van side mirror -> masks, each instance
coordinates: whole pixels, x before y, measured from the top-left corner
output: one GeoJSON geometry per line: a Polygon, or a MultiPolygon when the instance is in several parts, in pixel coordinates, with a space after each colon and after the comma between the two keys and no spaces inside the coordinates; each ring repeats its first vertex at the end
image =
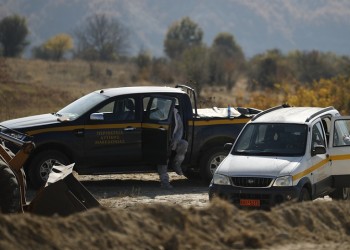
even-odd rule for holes
{"type": "Polygon", "coordinates": [[[234,143],[225,143],[224,145],[224,149],[229,150],[232,148],[233,144],[234,143]]]}
{"type": "Polygon", "coordinates": [[[325,154],[326,152],[326,148],[322,145],[317,145],[314,147],[313,148],[311,152],[311,155],[314,156],[320,154],[325,154]]]}

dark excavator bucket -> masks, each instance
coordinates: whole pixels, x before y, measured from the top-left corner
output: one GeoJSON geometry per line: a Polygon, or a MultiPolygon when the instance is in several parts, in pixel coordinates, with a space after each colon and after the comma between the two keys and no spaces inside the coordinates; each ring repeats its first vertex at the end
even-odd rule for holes
{"type": "Polygon", "coordinates": [[[85,210],[100,206],[99,202],[94,197],[73,175],[72,171],[74,164],[66,166],[62,165],[55,165],[44,188],[40,190],[25,210],[31,213],[48,216],[56,214],[63,216],[69,215],[78,212],[85,211],[85,210]]]}

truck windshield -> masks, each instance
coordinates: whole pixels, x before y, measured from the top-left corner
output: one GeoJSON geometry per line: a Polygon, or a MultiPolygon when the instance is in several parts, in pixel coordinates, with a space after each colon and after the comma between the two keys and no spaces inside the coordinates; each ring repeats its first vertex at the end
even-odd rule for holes
{"type": "Polygon", "coordinates": [[[62,120],[74,120],[76,119],[89,110],[104,100],[108,98],[108,97],[99,93],[93,92],[91,93],[86,95],[82,97],[71,103],[56,113],[56,115],[62,118],[62,120]]]}
{"type": "Polygon", "coordinates": [[[288,124],[250,123],[244,129],[238,139],[232,151],[232,154],[237,155],[250,155],[273,156],[300,156],[304,155],[307,137],[307,126],[302,124],[288,124]]]}

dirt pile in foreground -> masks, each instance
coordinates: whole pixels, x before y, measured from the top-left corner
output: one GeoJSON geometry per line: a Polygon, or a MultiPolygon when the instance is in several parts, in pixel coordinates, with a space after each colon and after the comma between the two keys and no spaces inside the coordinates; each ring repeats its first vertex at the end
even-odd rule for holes
{"type": "Polygon", "coordinates": [[[304,246],[316,246],[320,249],[332,248],[345,249],[350,243],[350,202],[316,202],[288,204],[276,208],[271,211],[248,211],[240,210],[223,201],[215,201],[206,208],[197,209],[193,208],[186,209],[180,206],[173,206],[157,204],[126,209],[99,208],[66,217],[43,217],[30,214],[16,215],[6,215],[0,214],[0,249],[212,249],[277,248],[283,247],[293,249],[301,249],[300,243],[304,246]]]}

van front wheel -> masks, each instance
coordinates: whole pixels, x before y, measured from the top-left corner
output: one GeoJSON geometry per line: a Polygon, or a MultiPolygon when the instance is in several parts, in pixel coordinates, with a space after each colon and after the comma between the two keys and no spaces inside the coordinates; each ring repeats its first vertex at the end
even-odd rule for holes
{"type": "Polygon", "coordinates": [[[311,200],[311,197],[309,192],[307,188],[304,187],[304,189],[303,187],[300,193],[298,201],[300,202],[309,201],[311,200]]]}

